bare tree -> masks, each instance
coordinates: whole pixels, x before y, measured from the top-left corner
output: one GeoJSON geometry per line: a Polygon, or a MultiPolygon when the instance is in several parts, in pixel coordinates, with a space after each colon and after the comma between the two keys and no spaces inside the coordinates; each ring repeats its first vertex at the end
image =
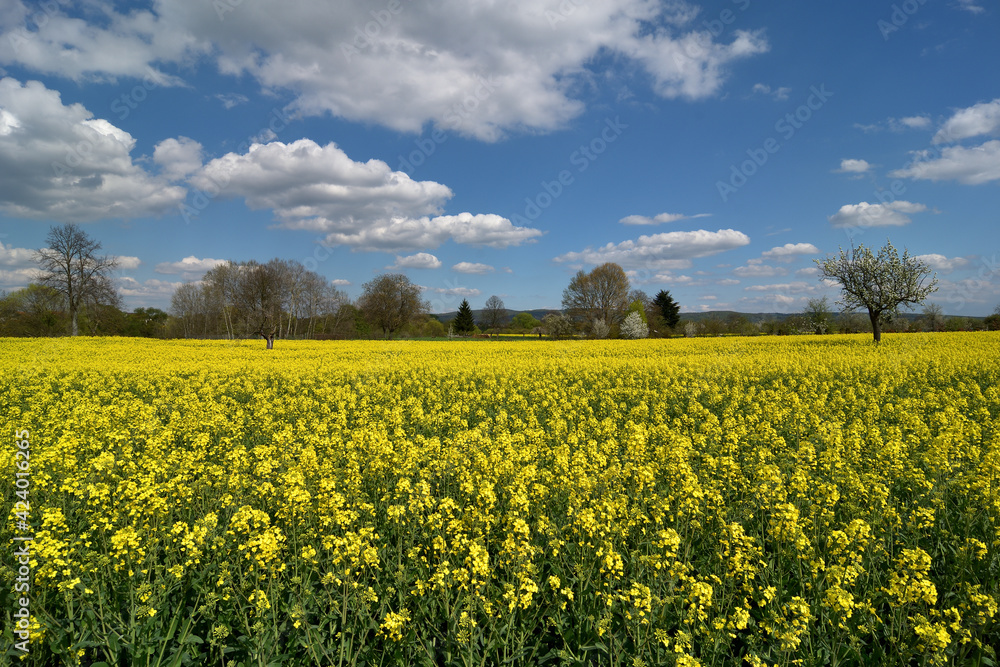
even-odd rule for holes
{"type": "Polygon", "coordinates": [[[111,274],[118,265],[117,259],[106,255],[102,256],[96,255],[102,246],[98,241],[92,239],[75,224],[66,224],[60,227],[51,227],[46,239],[47,247],[37,250],[35,257],[43,272],[39,279],[40,283],[54,289],[64,296],[70,315],[72,336],[79,335],[78,313],[84,306],[115,305],[119,302],[117,293],[111,280],[111,274]]]}
{"type": "Polygon", "coordinates": [[[615,263],[605,263],[593,269],[590,273],[578,272],[563,293],[562,305],[570,316],[587,321],[599,319],[610,325],[619,324],[623,319],[629,306],[629,297],[630,283],[623,269],[615,263]]]}
{"type": "Polygon", "coordinates": [[[363,286],[363,293],[357,302],[369,323],[380,328],[386,338],[403,327],[416,315],[429,311],[429,304],[421,298],[421,289],[402,274],[382,274],[363,286]]]}
{"type": "Polygon", "coordinates": [[[203,292],[199,286],[193,283],[186,283],[177,288],[171,298],[170,313],[180,321],[185,338],[195,335],[195,329],[194,324],[197,317],[204,311],[202,302],[203,292]]]}
{"type": "Polygon", "coordinates": [[[493,295],[486,302],[481,312],[481,327],[484,331],[490,329],[499,329],[504,325],[507,319],[507,312],[503,301],[499,296],[493,295]]]}
{"type": "Polygon", "coordinates": [[[921,303],[926,297],[937,289],[937,276],[931,277],[931,270],[923,261],[911,256],[906,249],[901,257],[889,241],[876,254],[862,245],[849,251],[840,249],[839,255],[822,260],[815,260],[821,271],[821,277],[835,280],[841,284],[843,296],[839,303],[847,310],[867,309],[873,332],[874,342],[880,342],[882,325],[895,314],[900,306],[910,308],[921,303]]]}
{"type": "Polygon", "coordinates": [[[252,332],[266,340],[267,349],[273,349],[274,339],[280,333],[283,299],[285,272],[283,263],[279,260],[271,260],[266,265],[251,261],[243,265],[237,295],[237,303],[245,313],[252,332]]]}

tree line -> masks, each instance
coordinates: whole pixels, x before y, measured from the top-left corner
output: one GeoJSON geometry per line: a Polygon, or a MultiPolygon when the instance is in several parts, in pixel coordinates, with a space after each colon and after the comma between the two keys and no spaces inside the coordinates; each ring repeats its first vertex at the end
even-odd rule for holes
{"type": "Polygon", "coordinates": [[[844,311],[834,314],[826,298],[810,300],[802,313],[775,319],[754,321],[742,314],[682,318],[679,305],[666,289],[652,296],[632,286],[626,272],[616,263],[605,263],[587,272],[578,270],[562,293],[562,308],[537,319],[529,312],[510,313],[499,296],[488,297],[477,317],[466,298],[453,319],[431,314],[421,289],[401,273],[381,274],[363,285],[361,296],[354,301],[321,275],[292,260],[225,262],[208,271],[201,280],[181,285],[172,296],[169,312],[147,307],[125,312],[112,275],[119,261],[99,253],[102,245],[73,224],[50,228],[45,247],[34,255],[40,270],[38,279],[23,289],[0,296],[0,336],[107,335],[202,338],[262,338],[270,349],[278,338],[442,337],[502,332],[552,337],[631,338],[714,335],[873,333],[876,343],[884,331],[1000,330],[1000,308],[986,319],[945,317],[939,305],[928,304],[920,317],[902,317],[898,309],[918,305],[937,287],[926,266],[905,252],[901,257],[889,243],[876,254],[862,246],[818,262],[823,276],[841,283],[844,311]]]}

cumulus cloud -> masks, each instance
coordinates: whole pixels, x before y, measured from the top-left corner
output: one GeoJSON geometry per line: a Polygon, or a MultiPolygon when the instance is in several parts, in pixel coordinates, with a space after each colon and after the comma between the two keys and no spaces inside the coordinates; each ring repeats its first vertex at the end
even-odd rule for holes
{"type": "Polygon", "coordinates": [[[151,10],[117,10],[109,5],[92,12],[54,4],[43,25],[34,25],[23,0],[12,0],[13,8],[0,37],[0,61],[79,80],[113,80],[117,77],[147,78],[159,86],[180,83],[156,67],[166,64],[187,64],[208,58],[224,74],[252,76],[265,91],[288,90],[295,96],[294,108],[305,114],[331,114],[351,120],[377,123],[401,131],[420,132],[428,123],[491,142],[511,130],[547,131],[560,128],[583,111],[585,104],[573,96],[576,81],[596,80],[594,68],[606,53],[649,74],[655,92],[666,98],[702,99],[719,93],[733,64],[769,50],[763,33],[735,30],[719,41],[697,21],[698,7],[680,0],[663,3],[644,0],[578,4],[568,13],[560,0],[467,0],[461,4],[405,2],[394,6],[305,0],[290,5],[280,0],[256,0],[252,8],[238,3],[158,0],[151,10]]]}
{"type": "Polygon", "coordinates": [[[799,256],[819,254],[819,249],[811,243],[788,243],[782,246],[778,246],[762,253],[761,257],[766,260],[785,261],[790,261],[799,256]]]}
{"type": "Polygon", "coordinates": [[[837,228],[856,227],[902,226],[911,223],[911,218],[906,215],[927,211],[926,205],[900,200],[888,203],[869,204],[867,201],[852,205],[845,205],[835,214],[827,218],[833,226],[837,228]]]}
{"type": "Polygon", "coordinates": [[[161,214],[170,209],[175,209],[184,196],[185,190],[149,173],[133,162],[130,154],[135,144],[131,135],[93,114],[80,104],[64,105],[59,93],[34,80],[24,83],[9,77],[0,79],[0,195],[0,210],[13,217],[65,222],[81,222],[110,218],[135,218],[161,214]]]}
{"type": "Polygon", "coordinates": [[[957,269],[967,267],[970,263],[968,259],[960,257],[949,258],[940,254],[926,254],[917,256],[916,259],[923,261],[930,269],[944,273],[950,273],[957,269]]]}
{"type": "Polygon", "coordinates": [[[705,257],[747,245],[751,242],[746,234],[732,229],[713,231],[702,230],[644,235],[635,240],[629,240],[616,244],[610,243],[596,249],[588,248],[580,252],[570,252],[556,257],[555,261],[563,263],[595,265],[613,261],[625,268],[670,269],[687,268],[693,258],[705,257]]]}
{"type": "Polygon", "coordinates": [[[289,144],[278,142],[252,145],[245,154],[231,153],[210,161],[189,179],[194,187],[226,197],[243,197],[250,208],[273,210],[283,228],[324,232],[326,246],[346,245],[358,250],[397,251],[434,248],[449,240],[459,243],[504,248],[536,240],[543,232],[532,228],[515,226],[507,219],[495,214],[438,215],[453,193],[447,186],[431,181],[414,181],[404,172],[394,171],[383,161],[355,162],[333,143],[321,146],[307,138],[289,144]]]}
{"type": "Polygon", "coordinates": [[[5,245],[0,241],[0,266],[7,267],[27,268],[35,266],[34,257],[35,250],[26,248],[17,248],[11,245],[5,245]]]}
{"type": "Polygon", "coordinates": [[[495,271],[494,267],[483,263],[460,262],[452,266],[452,270],[465,274],[475,274],[482,275],[495,271]]]}
{"type": "Polygon", "coordinates": [[[336,287],[350,286],[352,283],[351,281],[344,279],[335,279],[330,281],[330,284],[336,287]]]}
{"type": "Polygon", "coordinates": [[[1000,135],[1000,97],[990,102],[980,103],[958,111],[949,118],[933,138],[933,143],[949,143],[972,137],[987,135],[1000,135]]]}
{"type": "Polygon", "coordinates": [[[8,290],[21,289],[37,279],[39,272],[36,268],[19,268],[15,269],[0,269],[0,285],[8,290]]]}
{"type": "Polygon", "coordinates": [[[843,159],[839,168],[836,172],[843,173],[862,174],[868,172],[871,168],[871,164],[862,159],[843,159]]]}
{"type": "Polygon", "coordinates": [[[117,268],[121,270],[131,270],[139,267],[141,264],[140,258],[133,256],[117,256],[114,258],[118,264],[117,268]]]}
{"type": "Polygon", "coordinates": [[[407,268],[416,269],[436,269],[442,266],[441,261],[435,256],[431,254],[422,252],[407,256],[396,256],[394,264],[385,268],[392,269],[403,269],[407,268]]]}
{"type": "Polygon", "coordinates": [[[649,217],[640,215],[631,215],[621,219],[619,222],[626,225],[654,225],[665,224],[684,220],[708,217],[712,214],[703,213],[692,215],[662,213],[653,217],[649,217]]]}
{"type": "Polygon", "coordinates": [[[153,160],[161,169],[161,174],[169,180],[174,181],[181,180],[199,169],[202,165],[202,145],[198,142],[186,137],[170,138],[165,140],[156,145],[153,156],[153,160]]]}
{"type": "Polygon", "coordinates": [[[177,262],[166,262],[160,263],[155,266],[156,273],[171,275],[180,274],[200,276],[217,266],[225,263],[226,260],[207,258],[200,259],[194,256],[188,256],[177,262]]]}
{"type": "Polygon", "coordinates": [[[163,304],[168,303],[173,293],[184,283],[166,281],[158,279],[152,279],[141,281],[126,276],[117,279],[119,293],[130,303],[138,303],[142,304],[155,303],[163,304]]]}
{"type": "Polygon", "coordinates": [[[937,181],[946,180],[954,180],[967,185],[977,185],[1000,179],[1000,140],[991,140],[977,147],[950,146],[943,149],[938,157],[931,157],[929,152],[918,153],[916,160],[908,167],[889,173],[894,177],[937,181]]]}

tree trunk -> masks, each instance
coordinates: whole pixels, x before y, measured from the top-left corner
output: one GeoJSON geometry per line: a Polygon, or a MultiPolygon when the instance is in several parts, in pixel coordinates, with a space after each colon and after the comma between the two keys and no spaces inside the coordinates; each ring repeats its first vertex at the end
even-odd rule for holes
{"type": "Polygon", "coordinates": [[[71,326],[72,336],[76,337],[79,333],[78,326],[78,312],[76,308],[71,308],[71,326]]]}
{"type": "Polygon", "coordinates": [[[275,336],[274,331],[266,334],[264,332],[260,332],[261,337],[266,341],[266,349],[270,350],[273,349],[273,345],[275,336]]]}
{"type": "Polygon", "coordinates": [[[877,345],[881,340],[881,327],[880,314],[875,314],[870,311],[869,314],[873,332],[874,341],[877,345]]]}

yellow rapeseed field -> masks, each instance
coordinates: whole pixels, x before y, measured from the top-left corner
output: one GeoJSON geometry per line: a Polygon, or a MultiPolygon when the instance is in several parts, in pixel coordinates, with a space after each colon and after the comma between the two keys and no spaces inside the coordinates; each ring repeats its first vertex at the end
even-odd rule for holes
{"type": "Polygon", "coordinates": [[[992,665],[1000,628],[1000,334],[891,335],[877,348],[863,336],[622,341],[280,342],[269,353],[259,341],[154,341],[127,339],[0,339],[0,476],[3,480],[2,634],[7,665],[530,665],[992,665]],[[17,645],[17,536],[30,535],[30,646],[26,655],[17,645]],[[18,527],[16,484],[20,440],[30,441],[29,530],[18,527]]]}

